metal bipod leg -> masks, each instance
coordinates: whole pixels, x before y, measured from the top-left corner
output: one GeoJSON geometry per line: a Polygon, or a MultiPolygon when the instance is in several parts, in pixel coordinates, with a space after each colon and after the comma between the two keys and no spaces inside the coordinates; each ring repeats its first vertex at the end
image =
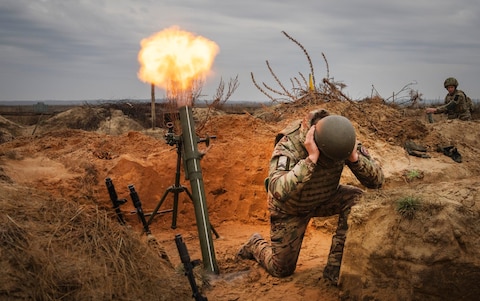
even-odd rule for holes
{"type": "Polygon", "coordinates": [[[151,215],[147,223],[149,226],[153,220],[153,219],[158,212],[159,209],[165,200],[169,192],[174,193],[174,200],[173,209],[171,209],[160,211],[160,213],[166,213],[174,211],[173,212],[172,223],[171,228],[174,229],[176,228],[176,223],[177,217],[176,217],[178,210],[178,194],[186,190],[186,187],[182,186],[177,186],[173,185],[169,187],[168,187],[163,195],[161,199],[154,209],[152,213],[148,214],[151,215]]]}
{"type": "MultiPolygon", "coordinates": [[[[172,223],[171,228],[176,229],[177,218],[178,210],[178,195],[182,192],[186,192],[193,204],[193,197],[190,191],[186,187],[181,185],[179,186],[172,185],[166,190],[158,204],[150,214],[144,214],[151,216],[147,222],[147,226],[151,224],[156,214],[161,213],[165,213],[172,212],[172,223]],[[173,209],[164,210],[159,212],[159,209],[165,200],[169,192],[174,193],[174,198],[173,209]]],[[[218,233],[210,223],[211,230],[215,234],[216,238],[220,237],[218,233]]]]}
{"type": "MultiPolygon", "coordinates": [[[[179,197],[178,197],[181,192],[186,192],[193,204],[193,197],[190,191],[184,186],[180,184],[180,179],[181,157],[181,144],[179,140],[177,143],[177,160],[176,165],[175,184],[167,188],[161,199],[154,209],[151,214],[144,214],[150,216],[149,220],[147,221],[147,225],[150,225],[158,211],[161,206],[169,193],[173,193],[174,195],[173,209],[171,209],[160,211],[160,213],[165,213],[172,212],[172,223],[171,228],[176,229],[177,218],[178,210],[178,203],[179,197]]],[[[220,237],[218,233],[210,223],[211,230],[215,234],[216,238],[220,237]]]]}

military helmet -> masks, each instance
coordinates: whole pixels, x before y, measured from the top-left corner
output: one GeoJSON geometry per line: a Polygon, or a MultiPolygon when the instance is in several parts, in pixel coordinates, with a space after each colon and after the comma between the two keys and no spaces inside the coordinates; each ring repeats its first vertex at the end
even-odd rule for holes
{"type": "Polygon", "coordinates": [[[458,87],[458,82],[456,78],[450,77],[448,78],[444,81],[444,87],[447,88],[449,86],[453,86],[458,87]]]}
{"type": "Polygon", "coordinates": [[[325,156],[334,161],[342,161],[348,158],[353,150],[356,143],[356,136],[354,127],[347,118],[339,115],[330,115],[321,119],[316,123],[314,136],[315,142],[321,153],[321,156],[325,155],[325,156]]]}

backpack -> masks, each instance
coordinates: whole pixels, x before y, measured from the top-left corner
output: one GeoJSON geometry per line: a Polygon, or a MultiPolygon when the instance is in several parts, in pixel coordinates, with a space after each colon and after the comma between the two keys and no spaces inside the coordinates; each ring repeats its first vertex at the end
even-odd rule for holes
{"type": "Polygon", "coordinates": [[[462,91],[466,100],[466,103],[468,108],[471,113],[474,111],[474,106],[472,101],[470,97],[465,94],[466,93],[462,91]]]}
{"type": "MultiPolygon", "coordinates": [[[[474,108],[473,103],[470,97],[469,98],[463,90],[457,90],[458,93],[461,93],[464,95],[465,100],[467,108],[470,112],[471,114],[474,110],[474,108]]],[[[458,94],[455,96],[455,102],[458,98],[458,94]]]]}

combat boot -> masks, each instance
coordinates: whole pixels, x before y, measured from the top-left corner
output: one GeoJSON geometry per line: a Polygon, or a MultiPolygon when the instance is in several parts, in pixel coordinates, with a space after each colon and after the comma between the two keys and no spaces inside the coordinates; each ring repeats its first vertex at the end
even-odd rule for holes
{"type": "Polygon", "coordinates": [[[261,235],[257,233],[254,233],[250,238],[247,243],[246,243],[241,247],[237,253],[237,257],[243,259],[254,259],[253,253],[252,252],[252,248],[255,244],[257,242],[263,239],[261,235]]]}

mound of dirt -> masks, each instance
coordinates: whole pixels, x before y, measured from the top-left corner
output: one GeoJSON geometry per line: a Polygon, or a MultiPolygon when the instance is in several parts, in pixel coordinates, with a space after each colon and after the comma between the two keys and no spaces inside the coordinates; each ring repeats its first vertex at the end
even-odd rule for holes
{"type": "Polygon", "coordinates": [[[142,131],[144,128],[137,122],[123,114],[122,110],[116,110],[110,109],[110,116],[106,120],[102,120],[98,126],[97,132],[106,134],[111,135],[120,135],[126,133],[130,131],[142,131]]]}
{"type": "Polygon", "coordinates": [[[65,128],[74,129],[83,129],[89,131],[97,129],[99,124],[110,116],[110,112],[104,108],[89,106],[80,106],[60,113],[48,119],[41,122],[38,129],[38,133],[44,133],[56,130],[60,130],[65,128]]]}
{"type": "Polygon", "coordinates": [[[24,128],[21,126],[7,119],[2,116],[0,116],[0,144],[6,142],[13,140],[15,137],[20,136],[22,135],[24,128]]]}
{"type": "Polygon", "coordinates": [[[154,237],[144,238],[131,229],[121,226],[104,211],[95,206],[80,204],[71,200],[53,198],[50,194],[24,186],[0,182],[0,222],[2,226],[0,230],[1,249],[0,266],[0,295],[2,300],[167,300],[172,300],[169,296],[173,289],[178,298],[185,300],[190,298],[191,292],[182,284],[183,276],[175,271],[165,252],[154,237]]]}
{"type": "Polygon", "coordinates": [[[363,203],[353,209],[350,221],[350,232],[356,234],[350,236],[346,244],[346,250],[342,268],[341,286],[344,290],[341,295],[345,299],[371,298],[378,300],[474,300],[480,293],[480,288],[477,281],[480,276],[480,261],[478,256],[480,244],[480,207],[479,180],[459,180],[455,181],[455,191],[449,182],[440,182],[435,185],[419,185],[415,188],[407,187],[396,189],[385,195],[381,192],[368,195],[363,203]]]}
{"type": "MultiPolygon", "coordinates": [[[[332,113],[344,115],[353,121],[359,139],[382,166],[386,177],[386,184],[379,191],[366,189],[364,200],[353,209],[339,288],[321,278],[337,217],[314,219],[307,229],[296,271],[292,276],[280,279],[271,277],[256,262],[234,258],[238,249],[255,231],[269,237],[269,221],[264,184],[275,136],[284,126],[319,106],[296,106],[288,104],[263,108],[252,114],[234,114],[197,112],[198,137],[211,137],[209,146],[202,142],[197,147],[206,154],[201,161],[210,221],[220,235],[213,240],[220,271],[218,275],[205,275],[197,278],[202,294],[213,300],[348,300],[430,300],[453,299],[471,300],[472,293],[479,295],[472,279],[478,279],[480,268],[478,218],[480,213],[478,191],[480,123],[436,118],[436,123],[429,123],[422,110],[396,108],[379,103],[334,101],[321,105],[332,113]],[[459,164],[438,150],[439,146],[454,145],[463,158],[459,164]],[[426,157],[410,156],[404,147],[407,140],[421,146],[426,157]],[[405,214],[397,203],[404,198],[414,198],[413,210],[405,214]]],[[[32,285],[43,272],[38,266],[49,266],[50,275],[43,292],[53,299],[70,292],[77,299],[108,299],[114,287],[113,281],[119,282],[125,300],[174,299],[190,299],[188,279],[175,271],[181,262],[173,238],[180,233],[184,237],[192,258],[201,258],[194,208],[191,200],[185,192],[178,195],[178,215],[173,217],[174,197],[169,193],[149,228],[159,245],[153,251],[145,238],[127,187],[134,184],[145,213],[151,212],[176,180],[178,146],[165,143],[166,129],[140,130],[135,122],[117,112],[91,108],[79,108],[47,120],[34,135],[22,136],[9,131],[14,139],[0,144],[0,168],[3,238],[0,251],[10,272],[1,273],[0,296],[8,300],[35,298],[32,285]],[[119,197],[128,201],[120,207],[130,229],[117,225],[105,182],[107,177],[112,179],[119,197]],[[139,287],[153,287],[142,296],[139,287]],[[86,274],[75,278],[72,271],[82,271],[86,274]],[[58,279],[67,279],[71,286],[60,284],[58,279]],[[31,259],[16,262],[15,255],[31,259]],[[67,267],[65,276],[56,267],[67,267]],[[62,286],[62,292],[52,290],[53,286],[62,286]],[[49,213],[49,203],[58,208],[49,213]],[[29,245],[36,253],[26,253],[29,245]]],[[[341,183],[362,186],[350,171],[345,170],[341,183]]],[[[181,186],[191,187],[181,168],[181,186]]]]}

